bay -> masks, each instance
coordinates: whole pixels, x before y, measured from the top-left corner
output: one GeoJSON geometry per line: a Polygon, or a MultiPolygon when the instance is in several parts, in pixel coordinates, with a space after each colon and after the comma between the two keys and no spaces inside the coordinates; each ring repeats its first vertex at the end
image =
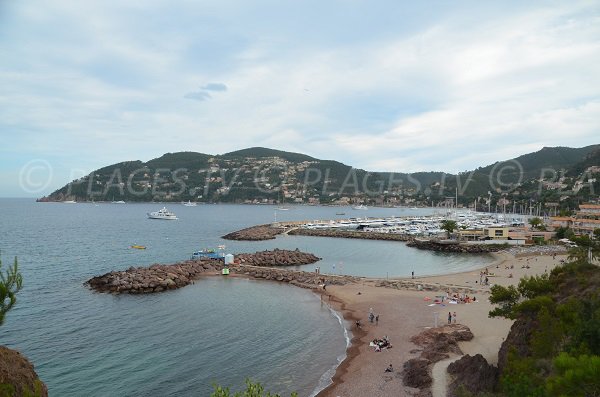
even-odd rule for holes
{"type": "Polygon", "coordinates": [[[180,290],[159,294],[139,296],[98,294],[87,289],[82,283],[93,276],[134,266],[147,266],[153,263],[171,263],[188,258],[193,251],[225,244],[227,253],[248,252],[277,248],[298,249],[316,254],[323,259],[318,264],[296,267],[310,272],[318,265],[322,272],[377,277],[385,277],[449,273],[480,267],[492,261],[489,255],[473,256],[435,253],[408,248],[404,243],[287,236],[263,242],[224,241],[219,236],[241,228],[281,220],[309,220],[343,218],[354,216],[393,216],[431,214],[433,209],[372,208],[359,213],[348,208],[345,215],[337,215],[339,207],[292,206],[289,211],[277,211],[273,206],[225,205],[205,205],[186,207],[179,204],[37,203],[29,199],[0,199],[3,217],[0,223],[0,248],[5,265],[16,255],[26,284],[0,330],[0,343],[19,350],[33,362],[40,377],[48,385],[51,396],[136,396],[155,395],[168,396],[209,395],[214,381],[239,389],[247,376],[261,382],[270,390],[287,394],[294,390],[307,397],[326,384],[334,368],[344,356],[347,340],[342,321],[311,292],[281,284],[238,279],[206,278],[180,290]],[[159,209],[164,205],[178,215],[178,221],[148,220],[145,213],[159,209]],[[135,244],[147,246],[146,250],[130,249],[135,244]]]}

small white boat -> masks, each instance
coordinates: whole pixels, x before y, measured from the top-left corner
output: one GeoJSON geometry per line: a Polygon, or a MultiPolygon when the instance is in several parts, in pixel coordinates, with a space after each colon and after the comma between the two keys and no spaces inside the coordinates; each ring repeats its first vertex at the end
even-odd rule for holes
{"type": "Polygon", "coordinates": [[[64,201],[63,202],[63,203],[70,204],[74,204],[77,202],[74,200],[66,200],[64,201]]]}
{"type": "Polygon", "coordinates": [[[189,199],[187,203],[182,203],[184,206],[193,207],[197,206],[197,203],[195,202],[191,202],[189,199]]]}
{"type": "Polygon", "coordinates": [[[122,200],[117,200],[119,201],[113,201],[110,203],[115,204],[125,204],[126,202],[122,200]]]}
{"type": "Polygon", "coordinates": [[[281,207],[277,207],[276,210],[281,211],[286,211],[290,209],[288,207],[280,206],[281,207]]]}
{"type": "Polygon", "coordinates": [[[362,204],[361,204],[357,206],[352,207],[354,208],[352,209],[359,210],[367,210],[368,208],[368,207],[362,204]]]}
{"type": "Polygon", "coordinates": [[[149,219],[157,219],[172,220],[176,220],[178,219],[174,213],[166,209],[166,207],[164,207],[158,211],[147,213],[149,219]]]}

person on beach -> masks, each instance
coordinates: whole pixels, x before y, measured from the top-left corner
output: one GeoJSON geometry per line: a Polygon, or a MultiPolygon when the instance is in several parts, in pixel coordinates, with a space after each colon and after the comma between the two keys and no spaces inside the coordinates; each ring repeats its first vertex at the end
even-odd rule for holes
{"type": "Polygon", "coordinates": [[[450,311],[448,314],[448,324],[451,324],[452,318],[452,314],[450,311]]]}
{"type": "Polygon", "coordinates": [[[361,325],[360,320],[356,320],[356,327],[360,329],[361,327],[361,325]]]}
{"type": "Polygon", "coordinates": [[[413,270],[411,274],[412,278],[413,280],[414,278],[414,272],[413,270]]]}
{"type": "Polygon", "coordinates": [[[452,321],[455,325],[456,323],[457,317],[457,313],[455,312],[453,312],[452,317],[452,321]]]}
{"type": "Polygon", "coordinates": [[[373,323],[374,317],[375,317],[373,313],[371,313],[373,312],[369,313],[369,322],[372,323],[373,323]]]}
{"type": "Polygon", "coordinates": [[[379,314],[378,313],[375,317],[375,322],[377,326],[378,324],[379,318],[379,314]]]}
{"type": "Polygon", "coordinates": [[[393,368],[392,364],[388,364],[390,365],[385,369],[385,372],[393,372],[393,368]]]}

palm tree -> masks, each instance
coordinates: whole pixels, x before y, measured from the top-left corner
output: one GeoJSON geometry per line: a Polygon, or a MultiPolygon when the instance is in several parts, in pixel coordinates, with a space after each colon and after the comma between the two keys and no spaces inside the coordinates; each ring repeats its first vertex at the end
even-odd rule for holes
{"type": "Polygon", "coordinates": [[[447,220],[447,219],[442,221],[440,225],[441,229],[445,230],[447,233],[448,238],[450,238],[451,233],[455,230],[457,229],[457,222],[453,220],[447,220]]]}

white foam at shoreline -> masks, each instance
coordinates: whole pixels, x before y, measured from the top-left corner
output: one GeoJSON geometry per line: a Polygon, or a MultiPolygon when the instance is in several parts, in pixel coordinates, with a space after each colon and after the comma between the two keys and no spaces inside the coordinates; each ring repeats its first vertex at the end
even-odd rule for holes
{"type": "Polygon", "coordinates": [[[320,392],[333,383],[332,379],[336,372],[339,366],[347,357],[347,349],[351,346],[351,342],[352,334],[345,325],[346,322],[340,314],[331,307],[332,306],[327,305],[327,306],[332,314],[337,319],[343,330],[346,343],[346,348],[343,354],[337,357],[337,364],[336,364],[322,375],[316,387],[313,391],[308,397],[314,397],[320,392]]]}

